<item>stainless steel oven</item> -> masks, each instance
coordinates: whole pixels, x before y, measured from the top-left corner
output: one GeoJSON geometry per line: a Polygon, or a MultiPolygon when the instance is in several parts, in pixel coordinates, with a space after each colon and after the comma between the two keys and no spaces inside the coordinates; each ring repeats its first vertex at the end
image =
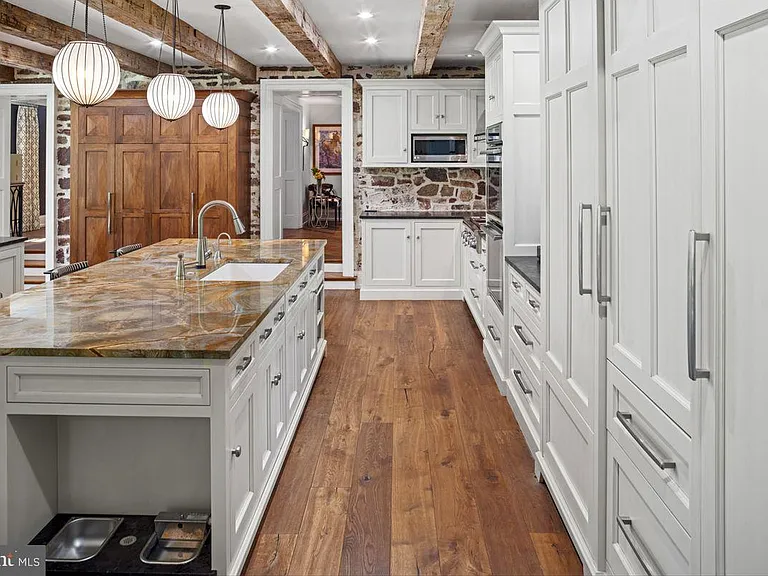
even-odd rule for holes
{"type": "Polygon", "coordinates": [[[486,167],[487,213],[489,220],[494,220],[500,227],[502,224],[502,193],[503,189],[502,176],[502,159],[503,143],[501,129],[501,123],[488,128],[486,138],[486,167]]]}
{"type": "Polygon", "coordinates": [[[504,284],[503,280],[504,266],[504,253],[503,228],[499,222],[489,218],[486,223],[485,227],[487,240],[487,252],[488,256],[487,273],[487,290],[489,295],[502,313],[504,309],[504,284]]]}
{"type": "Polygon", "coordinates": [[[412,161],[416,163],[464,163],[468,161],[467,142],[467,134],[414,134],[412,137],[412,161]]]}

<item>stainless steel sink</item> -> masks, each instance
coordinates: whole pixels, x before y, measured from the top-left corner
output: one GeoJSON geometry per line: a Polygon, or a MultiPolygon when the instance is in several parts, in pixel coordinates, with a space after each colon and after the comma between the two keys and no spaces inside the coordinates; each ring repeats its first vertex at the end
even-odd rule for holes
{"type": "Polygon", "coordinates": [[[52,562],[83,562],[93,558],[99,553],[124,520],[120,517],[80,517],[70,519],[67,523],[47,545],[46,550],[46,560],[52,562]]]}

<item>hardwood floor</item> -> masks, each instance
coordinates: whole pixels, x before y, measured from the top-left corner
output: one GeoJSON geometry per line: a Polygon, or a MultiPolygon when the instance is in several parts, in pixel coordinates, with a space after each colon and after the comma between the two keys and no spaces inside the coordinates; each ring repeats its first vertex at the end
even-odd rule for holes
{"type": "Polygon", "coordinates": [[[334,228],[332,221],[329,228],[315,228],[307,227],[299,229],[285,229],[282,236],[286,239],[322,239],[327,241],[325,252],[325,261],[328,263],[342,263],[342,227],[340,221],[338,227],[334,228]]]}
{"type": "Polygon", "coordinates": [[[355,291],[326,291],[327,353],[244,573],[250,576],[264,574],[420,574],[581,575],[582,566],[546,488],[534,478],[532,458],[507,401],[500,395],[483,357],[481,338],[463,302],[360,302],[355,291]]]}

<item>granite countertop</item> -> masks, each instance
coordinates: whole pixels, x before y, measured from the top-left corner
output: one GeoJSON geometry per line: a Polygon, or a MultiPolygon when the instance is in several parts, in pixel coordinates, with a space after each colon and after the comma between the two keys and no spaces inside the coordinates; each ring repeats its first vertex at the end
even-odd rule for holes
{"type": "Polygon", "coordinates": [[[361,213],[360,218],[363,219],[463,219],[475,216],[485,217],[485,211],[462,211],[458,210],[452,211],[447,210],[443,211],[398,211],[376,210],[366,210],[361,213]]]}
{"type": "Polygon", "coordinates": [[[536,291],[540,293],[541,277],[541,266],[536,256],[514,256],[505,258],[506,262],[516,270],[536,291]]]}
{"type": "Polygon", "coordinates": [[[0,300],[0,356],[80,356],[87,357],[229,359],[251,334],[327,242],[323,240],[279,240],[275,241],[233,240],[232,246],[222,245],[223,261],[216,263],[209,259],[207,269],[199,271],[190,266],[185,282],[174,280],[178,253],[184,253],[186,262],[194,262],[196,239],[169,239],[140,250],[0,300]],[[200,278],[229,261],[244,262],[290,262],[289,266],[271,283],[232,282],[201,282],[200,278]]]}
{"type": "Polygon", "coordinates": [[[27,241],[26,240],[26,237],[10,237],[0,236],[0,248],[27,241]]]}

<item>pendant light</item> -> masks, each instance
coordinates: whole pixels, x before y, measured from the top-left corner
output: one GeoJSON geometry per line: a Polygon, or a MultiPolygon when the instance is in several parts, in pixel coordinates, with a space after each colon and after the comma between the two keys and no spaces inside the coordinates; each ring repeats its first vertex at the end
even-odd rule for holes
{"type": "Polygon", "coordinates": [[[225,90],[224,75],[226,63],[227,45],[224,13],[232,7],[228,5],[220,4],[214,7],[221,12],[217,43],[221,50],[221,76],[220,80],[221,90],[213,92],[205,98],[202,107],[202,114],[206,122],[211,126],[220,130],[228,128],[236,122],[240,111],[239,105],[234,96],[225,90]]]}
{"type": "MultiPolygon", "coordinates": [[[[102,1],[102,18],[104,29],[104,41],[89,38],[88,32],[89,18],[89,0],[85,0],[85,23],[83,40],[69,42],[55,56],[52,68],[53,81],[57,89],[68,99],[83,107],[93,106],[106,100],[112,96],[119,85],[121,74],[119,62],[113,52],[107,45],[106,23],[102,1]]],[[[71,26],[74,30],[75,13],[78,0],[74,0],[71,26]]]]}
{"type": "MultiPolygon", "coordinates": [[[[173,0],[172,48],[173,52],[172,61],[172,72],[159,74],[150,82],[147,92],[148,103],[153,112],[159,116],[169,121],[174,121],[188,114],[194,105],[195,97],[195,90],[189,79],[176,72],[176,53],[177,29],[179,17],[178,12],[178,0],[173,0]]],[[[163,35],[165,31],[165,23],[168,13],[168,4],[170,0],[167,0],[163,26],[163,35]]],[[[158,59],[159,68],[163,47],[161,37],[160,55],[158,59]]]]}

